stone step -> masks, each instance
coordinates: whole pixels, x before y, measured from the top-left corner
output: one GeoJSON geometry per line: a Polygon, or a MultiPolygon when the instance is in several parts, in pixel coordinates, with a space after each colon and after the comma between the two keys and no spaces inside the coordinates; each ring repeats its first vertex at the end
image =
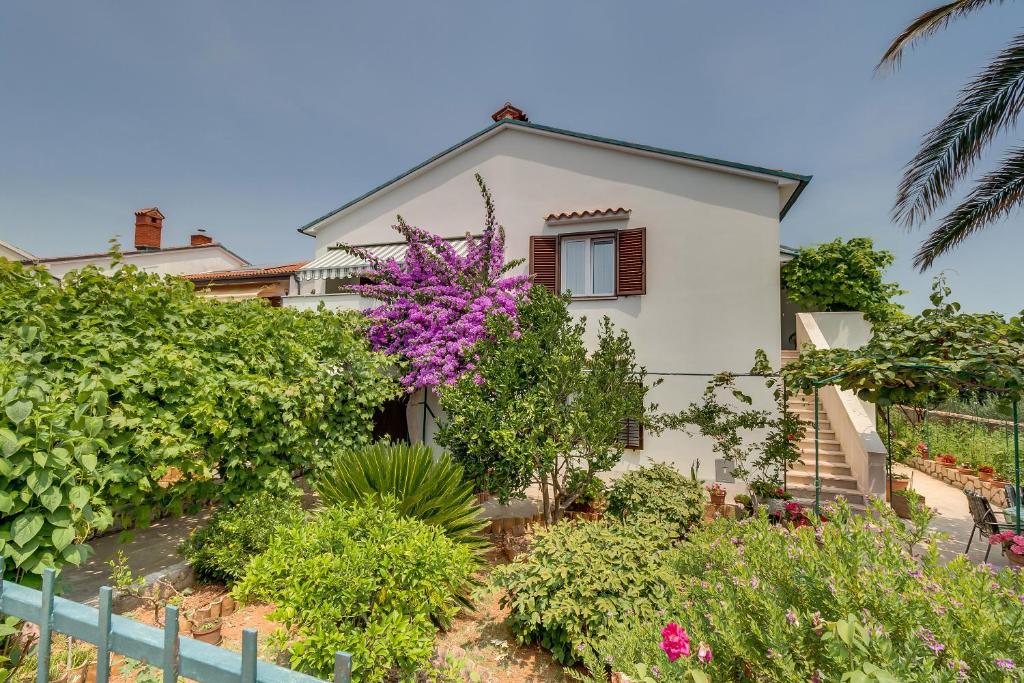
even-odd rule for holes
{"type": "MultiPolygon", "coordinates": [[[[845,455],[841,452],[819,451],[819,461],[837,464],[846,464],[845,455]]],[[[813,464],[815,457],[815,453],[813,448],[800,450],[802,460],[813,464]]]]}
{"type": "MultiPolygon", "coordinates": [[[[844,498],[853,505],[860,506],[862,509],[865,505],[865,498],[860,492],[844,489],[825,486],[823,482],[820,492],[820,500],[824,502],[834,500],[838,498],[844,498]]],[[[815,498],[815,492],[813,483],[809,486],[793,484],[787,486],[787,491],[793,495],[793,497],[803,504],[808,503],[812,505],[815,498]]]]}
{"type": "MultiPolygon", "coordinates": [[[[819,460],[819,472],[852,477],[852,471],[848,464],[831,462],[819,460]]],[[[793,464],[790,472],[806,473],[813,476],[815,464],[812,458],[810,461],[800,460],[793,464]]]]}
{"type": "MultiPolygon", "coordinates": [[[[823,491],[826,487],[831,490],[842,490],[859,494],[857,480],[850,475],[831,474],[821,471],[819,474],[823,491]]],[[[800,472],[792,471],[787,475],[787,488],[798,487],[810,487],[813,491],[814,483],[814,475],[813,470],[810,472],[800,472]]]]}
{"type": "MultiPolygon", "coordinates": [[[[824,417],[819,420],[819,439],[823,433],[828,432],[834,435],[834,431],[832,428],[831,423],[824,417]]],[[[803,419],[801,420],[806,427],[808,433],[813,440],[814,428],[814,421],[812,415],[811,419],[803,419]]]]}
{"type": "MultiPolygon", "coordinates": [[[[838,452],[842,450],[839,442],[834,440],[819,438],[819,450],[822,451],[838,452]]],[[[797,442],[799,447],[809,449],[813,451],[815,443],[812,433],[799,442],[797,442]]]]}

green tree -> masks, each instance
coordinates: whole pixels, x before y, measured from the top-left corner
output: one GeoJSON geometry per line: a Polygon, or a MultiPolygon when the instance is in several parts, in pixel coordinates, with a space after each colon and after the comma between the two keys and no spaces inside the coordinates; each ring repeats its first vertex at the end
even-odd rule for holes
{"type": "MultiPolygon", "coordinates": [[[[1015,37],[962,91],[952,110],[925,136],[916,155],[906,166],[893,211],[894,219],[908,227],[920,226],[952,195],[996,137],[1014,126],[1024,106],[1024,33],[1015,37]]],[[[1024,199],[1024,148],[1016,147],[1007,152],[999,166],[981,177],[963,200],[947,214],[925,240],[915,255],[914,264],[922,271],[932,266],[935,259],[953,249],[971,235],[1015,210],[1024,199]]],[[[897,68],[907,48],[946,27],[951,22],[997,1],[993,0],[953,0],[919,15],[889,46],[879,63],[877,70],[897,68]]]]}
{"type": "Polygon", "coordinates": [[[887,319],[900,310],[900,306],[890,300],[904,292],[897,283],[884,283],[884,272],[893,262],[893,255],[889,251],[875,249],[871,239],[860,237],[845,242],[839,239],[813,247],[800,248],[795,257],[782,266],[781,280],[790,300],[806,309],[817,311],[861,311],[871,321],[887,319]]]}
{"type": "Polygon", "coordinates": [[[625,447],[619,437],[625,420],[634,419],[656,430],[655,406],[646,404],[647,394],[655,384],[648,384],[645,369],[638,364],[627,332],[615,329],[607,317],[600,322],[596,347],[589,355],[584,342],[586,319],[574,319],[567,310],[567,300],[535,285],[519,312],[519,330],[504,316],[493,316],[488,322],[490,337],[476,344],[474,369],[453,385],[441,387],[440,398],[448,418],[437,439],[465,469],[468,477],[505,500],[522,493],[532,484],[540,487],[546,520],[555,522],[599,473],[611,469],[621,458],[625,447]]]}

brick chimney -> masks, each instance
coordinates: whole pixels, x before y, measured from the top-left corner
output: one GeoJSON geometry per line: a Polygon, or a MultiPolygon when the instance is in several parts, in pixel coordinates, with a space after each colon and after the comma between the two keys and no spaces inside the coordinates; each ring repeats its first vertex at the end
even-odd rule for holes
{"type": "Polygon", "coordinates": [[[509,102],[506,102],[501,109],[492,114],[491,118],[496,122],[506,119],[512,119],[527,122],[528,118],[523,110],[518,109],[509,102]]]}
{"type": "Polygon", "coordinates": [[[212,244],[213,240],[206,232],[206,230],[202,228],[198,228],[190,237],[190,246],[202,246],[212,244]]]}
{"type": "Polygon", "coordinates": [[[162,222],[165,217],[155,206],[135,212],[135,246],[136,250],[144,251],[159,250],[161,246],[161,238],[162,222]]]}

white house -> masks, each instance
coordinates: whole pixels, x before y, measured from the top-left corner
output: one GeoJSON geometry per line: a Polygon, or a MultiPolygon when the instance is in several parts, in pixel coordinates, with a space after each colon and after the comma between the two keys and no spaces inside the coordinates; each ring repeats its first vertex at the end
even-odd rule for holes
{"type": "MultiPolygon", "coordinates": [[[[572,313],[586,316],[593,327],[604,314],[630,334],[640,359],[652,376],[665,380],[652,397],[665,410],[678,410],[699,399],[709,376],[720,371],[748,372],[760,347],[778,365],[783,336],[779,260],[792,254],[779,246],[780,223],[810,181],[810,176],[584,134],[533,123],[510,103],[493,115],[494,123],[428,160],[303,226],[300,231],[315,238],[315,259],[299,270],[299,293],[284,299],[287,306],[313,307],[322,302],[331,307],[356,308],[372,304],[339,290],[366,265],[335,246],[339,243],[368,246],[382,255],[401,255],[402,247],[392,227],[396,216],[456,241],[482,224],[483,208],[473,174],[481,173],[495,198],[498,219],[505,226],[507,259],[521,259],[537,281],[553,289],[573,291],[572,313]]],[[[633,432],[624,465],[628,467],[652,458],[673,462],[685,471],[698,459],[703,476],[714,475],[710,444],[675,433],[652,437],[633,432]]],[[[424,418],[421,394],[411,400],[407,413],[410,436],[417,440],[425,427],[430,441],[433,420],[424,418]]],[[[741,386],[758,394],[760,405],[769,406],[761,378],[740,378],[741,386]]],[[[440,412],[433,397],[428,404],[434,414],[440,412]]]]}
{"type": "Polygon", "coordinates": [[[0,257],[12,261],[23,261],[23,260],[35,258],[31,253],[7,242],[0,239],[0,257]]]}
{"type": "MultiPolygon", "coordinates": [[[[123,263],[132,264],[144,271],[162,274],[179,275],[236,269],[250,265],[247,261],[210,237],[201,229],[190,234],[189,244],[178,246],[163,246],[162,237],[164,216],[157,207],[151,207],[135,212],[134,249],[122,251],[123,263]]],[[[50,257],[35,257],[21,258],[21,262],[42,265],[56,278],[61,278],[68,272],[93,264],[105,270],[110,270],[111,258],[107,251],[93,253],[50,257]]]]}

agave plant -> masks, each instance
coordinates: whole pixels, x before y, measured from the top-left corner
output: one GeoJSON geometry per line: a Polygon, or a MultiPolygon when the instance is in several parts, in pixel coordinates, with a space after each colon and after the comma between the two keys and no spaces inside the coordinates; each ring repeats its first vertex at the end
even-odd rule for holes
{"type": "Polygon", "coordinates": [[[342,452],[334,458],[318,478],[315,487],[325,505],[351,504],[371,500],[395,499],[399,513],[438,527],[453,540],[480,551],[487,544],[479,533],[486,522],[476,501],[471,484],[464,481],[462,469],[445,454],[435,459],[432,449],[422,444],[407,444],[377,443],[361,448],[342,452]]]}

